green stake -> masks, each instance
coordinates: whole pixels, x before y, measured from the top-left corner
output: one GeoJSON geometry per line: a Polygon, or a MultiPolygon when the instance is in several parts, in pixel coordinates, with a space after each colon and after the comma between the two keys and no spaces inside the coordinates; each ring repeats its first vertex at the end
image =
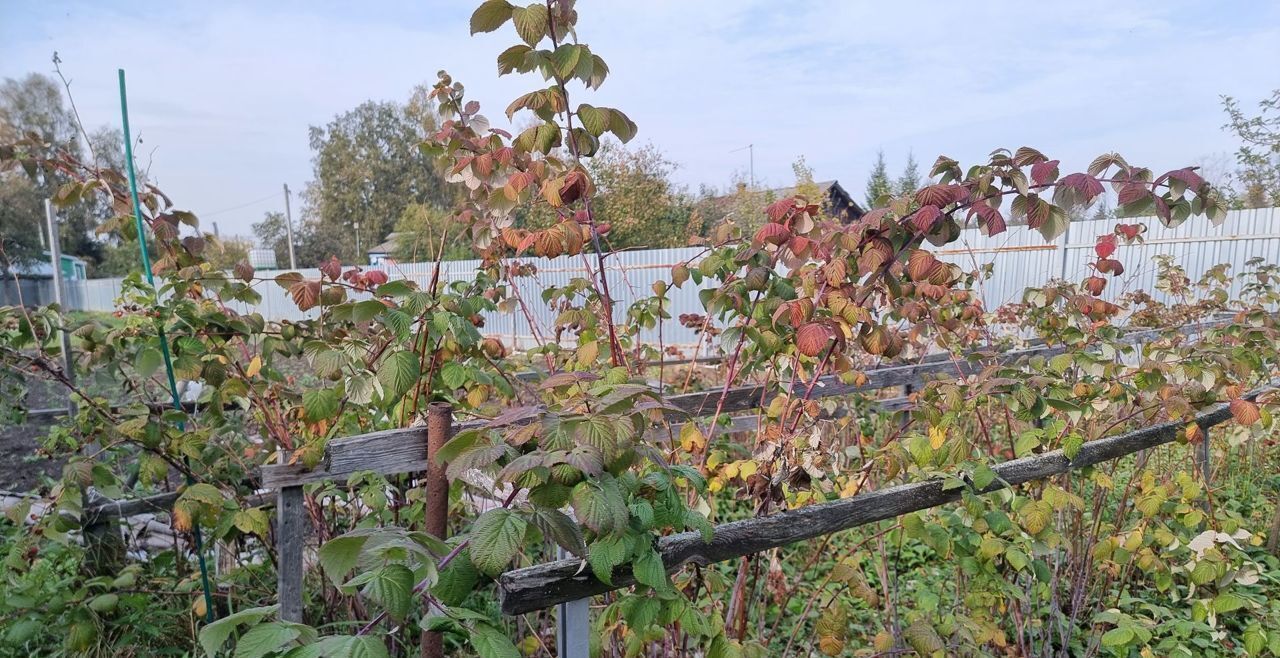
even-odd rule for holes
{"type": "MultiPolygon", "coordinates": [[[[154,305],[158,307],[159,303],[146,242],[146,234],[139,200],[128,116],[125,74],[124,69],[118,69],[118,73],[125,153],[125,157],[132,203],[135,216],[135,225],[140,247],[140,258],[144,275],[153,292],[157,297],[154,305]]],[[[207,567],[203,552],[201,531],[198,524],[193,524],[193,536],[201,579],[206,612],[206,622],[212,622],[215,617],[207,567]]],[[[183,411],[172,364],[172,360],[162,320],[157,316],[155,323],[165,367],[173,405],[179,411],[183,411]]],[[[189,474],[186,479],[188,485],[194,484],[194,480],[189,474]]],[[[185,423],[179,422],[179,431],[185,430],[185,423]]],[[[189,462],[184,455],[184,463],[189,467],[189,462]]]]}

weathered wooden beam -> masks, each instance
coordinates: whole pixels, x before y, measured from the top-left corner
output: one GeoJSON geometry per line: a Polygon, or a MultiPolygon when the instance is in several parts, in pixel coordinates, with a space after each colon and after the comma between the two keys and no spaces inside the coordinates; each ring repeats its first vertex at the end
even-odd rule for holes
{"type": "MultiPolygon", "coordinates": [[[[947,489],[943,480],[937,479],[891,487],[833,502],[813,505],[768,516],[717,525],[711,542],[704,542],[699,532],[684,532],[660,539],[658,547],[668,571],[689,563],[708,565],[953,502],[961,498],[961,489],[947,489]]],[[[500,607],[504,614],[516,615],[630,586],[635,582],[629,566],[620,567],[612,576],[612,585],[597,580],[589,569],[582,569],[581,559],[560,560],[504,573],[498,578],[500,607]]],[[[1072,461],[1059,450],[1010,461],[994,467],[998,478],[978,493],[988,493],[1010,486],[1048,477],[1114,459],[1175,440],[1185,422],[1170,422],[1086,443],[1072,461]]],[[[1231,418],[1227,404],[1219,404],[1196,417],[1196,422],[1206,429],[1231,418]]],[[[1266,389],[1258,389],[1245,396],[1253,400],[1266,389]]]]}
{"type": "Polygon", "coordinates": [[[109,501],[85,507],[83,515],[86,525],[93,524],[108,517],[119,518],[125,518],[139,514],[169,511],[179,496],[179,492],[168,492],[140,499],[109,501]]]}
{"type": "MultiPolygon", "coordinates": [[[[427,470],[426,429],[419,427],[388,430],[334,440],[327,447],[321,463],[312,469],[300,463],[268,466],[261,469],[263,488],[275,488],[328,481],[342,482],[356,472],[371,471],[386,475],[427,470]]],[[[860,385],[847,385],[832,376],[821,377],[813,392],[815,398],[846,395],[905,385],[918,386],[928,378],[964,376],[988,366],[993,361],[1004,364],[1014,363],[1037,356],[1050,357],[1065,351],[1064,346],[1039,346],[997,355],[984,361],[952,360],[948,355],[930,356],[914,364],[884,367],[866,371],[867,381],[860,385]]],[[[682,411],[671,415],[675,430],[685,417],[706,415],[714,412],[722,391],[710,391],[670,397],[667,401],[682,411]]],[[[722,409],[722,413],[735,414],[759,408],[777,392],[775,388],[761,386],[744,386],[730,389],[722,409]]],[[[1126,335],[1122,341],[1126,343],[1139,343],[1156,334],[1157,330],[1141,330],[1126,335]]],[[[1192,333],[1224,322],[1220,320],[1185,326],[1183,333],[1192,333]]],[[[482,426],[485,419],[454,424],[453,433],[482,426]]],[[[906,399],[895,399],[889,404],[880,403],[889,410],[906,408],[906,399]]]]}
{"type": "MultiPolygon", "coordinates": [[[[168,492],[138,499],[102,502],[84,507],[83,518],[85,524],[95,523],[108,517],[123,518],[148,513],[168,512],[181,494],[178,492],[168,492]]],[[[270,494],[253,494],[244,500],[247,507],[273,506],[276,498],[270,494]]]]}
{"type": "Polygon", "coordinates": [[[305,508],[303,487],[299,486],[287,486],[278,491],[276,536],[277,560],[277,581],[279,617],[282,621],[300,623],[304,622],[303,583],[304,570],[303,553],[308,521],[305,508]]]}

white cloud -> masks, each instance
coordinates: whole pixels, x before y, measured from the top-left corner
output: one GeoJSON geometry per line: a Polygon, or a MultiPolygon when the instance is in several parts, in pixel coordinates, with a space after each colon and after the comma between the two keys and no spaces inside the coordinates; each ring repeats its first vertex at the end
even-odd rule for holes
{"type": "MultiPolygon", "coordinates": [[[[611,64],[611,78],[591,102],[619,106],[641,125],[640,141],[653,141],[681,165],[680,180],[725,185],[734,171],[746,169],[746,153],[730,151],[754,142],[758,177],[776,184],[789,182],[791,160],[803,153],[821,178],[839,178],[857,191],[878,147],[898,166],[909,149],[925,164],[941,152],[970,162],[995,147],[1031,144],[1077,168],[1098,152],[1114,149],[1155,168],[1178,166],[1233,147],[1222,130],[1218,93],[1255,99],[1279,84],[1273,64],[1280,59],[1280,10],[1270,3],[1149,3],[1130,7],[1094,0],[1071,3],[858,3],[835,0],[801,3],[725,0],[581,1],[580,36],[611,64]]],[[[156,156],[152,173],[178,202],[205,214],[271,194],[284,181],[299,190],[311,172],[306,129],[366,99],[403,99],[415,84],[433,80],[437,69],[448,68],[495,117],[513,96],[542,82],[537,78],[497,78],[492,58],[514,39],[506,33],[468,37],[465,2],[374,6],[154,4],[126,11],[102,6],[58,3],[0,10],[16,19],[0,21],[0,76],[49,70],[48,55],[58,49],[75,83],[76,98],[89,124],[118,124],[115,68],[128,70],[132,121],[156,156]]],[[[214,216],[225,232],[248,233],[250,223],[281,204],[267,203],[214,216]]]]}

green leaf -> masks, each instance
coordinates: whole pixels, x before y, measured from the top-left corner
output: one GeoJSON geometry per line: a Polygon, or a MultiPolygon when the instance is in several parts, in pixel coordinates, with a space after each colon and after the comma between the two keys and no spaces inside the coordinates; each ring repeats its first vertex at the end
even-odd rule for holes
{"type": "Polygon", "coordinates": [[[576,556],[585,556],[586,548],[581,530],[577,524],[567,515],[557,509],[536,509],[532,518],[533,522],[544,534],[558,545],[576,556]]]}
{"type": "Polygon", "coordinates": [[[387,327],[398,337],[402,339],[407,339],[413,322],[411,317],[402,311],[394,309],[386,309],[381,322],[387,327]]]}
{"type": "Polygon", "coordinates": [[[269,622],[255,626],[242,636],[237,643],[233,658],[261,658],[282,648],[300,637],[302,632],[298,625],[281,622],[269,622]]]}
{"type": "Polygon", "coordinates": [[[1038,227],[1039,230],[1046,241],[1052,241],[1065,233],[1070,223],[1070,219],[1066,212],[1059,206],[1055,205],[1050,205],[1042,201],[1049,208],[1046,217],[1038,227]]]}
{"type": "Polygon", "coordinates": [[[1034,449],[1040,445],[1040,439],[1037,433],[1033,432],[1025,432],[1019,436],[1015,443],[1014,447],[1015,457],[1022,457],[1031,453],[1034,449]]]}
{"type": "Polygon", "coordinates": [[[95,612],[103,613],[104,612],[109,612],[115,609],[119,599],[118,595],[114,593],[106,593],[93,598],[88,602],[88,607],[95,612]]]}
{"type": "Polygon", "coordinates": [[[920,656],[931,656],[939,654],[945,650],[945,644],[934,628],[925,619],[918,619],[903,630],[902,634],[908,645],[912,647],[920,656]]]}
{"type": "Polygon", "coordinates": [[[348,573],[355,568],[362,550],[369,537],[367,534],[355,534],[349,533],[330,540],[319,549],[318,556],[321,566],[332,582],[336,587],[344,582],[348,573]]]}
{"type": "Polygon", "coordinates": [[[441,380],[447,388],[456,389],[463,387],[471,378],[467,367],[456,361],[449,361],[441,366],[440,371],[441,380]]]}
{"type": "Polygon", "coordinates": [[[621,142],[626,143],[630,141],[635,135],[637,131],[637,125],[620,111],[615,109],[610,109],[610,124],[609,131],[613,133],[621,142]]]}
{"type": "Polygon", "coordinates": [[[1248,606],[1249,602],[1239,595],[1229,592],[1224,592],[1213,599],[1212,605],[1214,610],[1217,614],[1221,614],[1234,611],[1248,606]]]}
{"type": "Polygon", "coordinates": [[[255,624],[267,616],[277,612],[278,606],[269,606],[244,609],[217,620],[203,627],[199,633],[199,641],[207,656],[213,658],[218,651],[238,626],[255,624]]]}
{"type": "Polygon", "coordinates": [[[342,367],[347,363],[347,358],[341,351],[330,349],[323,349],[312,355],[312,364],[315,375],[323,379],[327,379],[340,372],[342,367]]]}
{"type": "Polygon", "coordinates": [[[666,590],[669,586],[666,571],[661,556],[657,551],[650,549],[641,555],[632,565],[633,573],[638,583],[648,586],[656,590],[666,590]]]}
{"type": "Polygon", "coordinates": [[[526,72],[531,69],[526,68],[526,57],[532,51],[529,46],[522,44],[518,44],[505,50],[498,56],[497,60],[499,75],[505,75],[515,71],[526,72]]]}
{"type": "Polygon", "coordinates": [[[553,52],[550,59],[554,66],[558,75],[562,78],[567,78],[572,75],[583,52],[583,47],[576,44],[562,44],[553,52]]]}
{"type": "Polygon", "coordinates": [[[579,521],[598,534],[605,534],[615,530],[625,529],[630,515],[616,482],[611,478],[602,478],[598,480],[586,480],[575,485],[571,497],[571,503],[579,521]]]}
{"type": "Polygon", "coordinates": [[[388,658],[383,637],[376,635],[364,636],[332,636],[323,638],[312,644],[294,650],[288,653],[286,658],[388,658]]]}
{"type": "Polygon", "coordinates": [[[505,0],[485,0],[473,13],[470,20],[470,34],[493,32],[498,29],[512,17],[513,6],[505,0]]]}
{"type": "Polygon", "coordinates": [[[348,379],[346,383],[346,392],[349,400],[355,404],[362,405],[371,403],[380,389],[380,385],[372,373],[360,372],[348,379]]]}
{"type": "Polygon", "coordinates": [[[397,351],[383,360],[377,371],[377,377],[383,388],[384,400],[391,402],[398,401],[418,380],[420,371],[418,358],[415,353],[407,351],[397,351]]]}
{"type": "Polygon", "coordinates": [[[468,551],[464,550],[457,558],[451,561],[440,571],[437,582],[432,588],[432,594],[445,605],[458,606],[474,591],[480,576],[470,558],[468,551]]]}
{"type": "Polygon", "coordinates": [[[518,34],[529,46],[535,46],[546,34],[548,22],[548,13],[545,5],[535,3],[523,8],[514,8],[511,15],[518,34]]]}
{"type": "Polygon", "coordinates": [[[352,318],[354,322],[359,323],[368,322],[388,309],[382,302],[374,299],[357,302],[352,309],[352,318]]]}
{"type": "Polygon", "coordinates": [[[415,584],[414,573],[404,564],[393,563],[380,567],[371,573],[375,574],[365,584],[361,592],[383,607],[395,620],[402,620],[413,607],[412,590],[415,584]]]}
{"type": "Polygon", "coordinates": [[[591,544],[588,553],[588,562],[597,579],[608,584],[612,584],[612,574],[614,569],[625,562],[630,551],[630,543],[625,537],[617,535],[606,535],[591,544]]]}
{"type": "Polygon", "coordinates": [[[526,521],[508,509],[495,509],[484,513],[475,522],[471,531],[470,555],[473,563],[482,572],[492,576],[499,574],[507,565],[514,556],[522,542],[527,526],[526,521]]]}
{"type": "Polygon", "coordinates": [[[304,391],[302,401],[304,417],[307,421],[314,422],[330,418],[338,411],[339,401],[336,390],[328,388],[312,388],[304,391]]]}
{"type": "Polygon", "coordinates": [[[152,376],[163,364],[163,358],[160,350],[148,347],[139,351],[135,359],[135,368],[142,377],[146,378],[152,376]]]}
{"type": "Polygon", "coordinates": [[[1128,627],[1117,627],[1104,634],[1101,639],[1102,645],[1111,648],[1117,648],[1128,644],[1135,638],[1135,634],[1133,630],[1128,627]]]}
{"type": "Polygon", "coordinates": [[[1074,459],[1078,454],[1084,442],[1083,437],[1077,433],[1071,433],[1064,438],[1062,447],[1063,453],[1068,459],[1074,459]]]}
{"type": "Polygon", "coordinates": [[[648,596],[629,597],[623,608],[623,614],[628,626],[637,630],[643,630],[654,624],[661,607],[661,600],[648,596]]]}
{"type": "Polygon", "coordinates": [[[577,108],[577,114],[584,128],[591,134],[598,137],[608,129],[610,120],[610,114],[608,110],[603,108],[597,108],[591,105],[583,103],[577,108]]]}
{"type": "Polygon", "coordinates": [[[480,623],[475,625],[470,638],[472,646],[481,658],[520,658],[520,654],[514,645],[505,633],[487,624],[480,623]]]}

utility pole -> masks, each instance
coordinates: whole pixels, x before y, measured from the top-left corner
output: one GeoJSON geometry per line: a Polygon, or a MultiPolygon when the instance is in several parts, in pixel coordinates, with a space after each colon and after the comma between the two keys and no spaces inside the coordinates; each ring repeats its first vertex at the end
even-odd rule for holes
{"type": "Polygon", "coordinates": [[[288,247],[289,266],[291,270],[297,270],[294,248],[294,243],[292,231],[292,225],[290,201],[290,191],[286,182],[283,186],[286,210],[286,236],[288,247]]]}
{"type": "Polygon", "coordinates": [[[730,153],[740,152],[742,150],[749,150],[749,179],[752,190],[755,188],[754,165],[754,144],[748,144],[748,146],[733,150],[730,153]]]}
{"type": "MultiPolygon", "coordinates": [[[[54,290],[54,300],[58,304],[60,311],[65,313],[64,286],[61,258],[60,242],[54,210],[50,199],[46,198],[44,202],[52,266],[53,267],[52,278],[54,290]]],[[[59,330],[62,350],[64,374],[70,383],[75,383],[75,373],[71,350],[69,333],[64,330],[59,330]]],[[[68,396],[67,400],[69,415],[75,418],[77,412],[74,396],[68,396]]]]}

